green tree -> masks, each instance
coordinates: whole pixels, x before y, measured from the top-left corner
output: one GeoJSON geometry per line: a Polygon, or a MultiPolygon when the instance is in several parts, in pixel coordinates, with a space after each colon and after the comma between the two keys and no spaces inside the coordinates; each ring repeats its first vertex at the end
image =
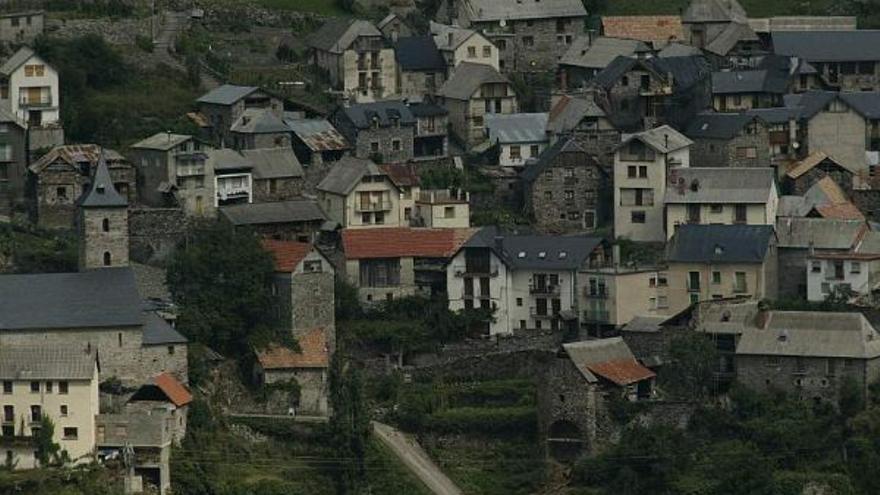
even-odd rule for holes
{"type": "Polygon", "coordinates": [[[332,410],[329,426],[330,441],[340,465],[334,466],[333,478],[336,484],[336,490],[339,495],[346,495],[360,492],[366,478],[365,458],[370,434],[370,421],[363,394],[363,385],[360,372],[356,367],[344,361],[338,351],[331,364],[329,380],[330,384],[330,399],[332,410]]]}
{"type": "Polygon", "coordinates": [[[55,443],[53,439],[54,438],[55,426],[53,422],[47,415],[43,414],[40,421],[39,429],[33,433],[33,440],[35,447],[35,457],[41,466],[47,466],[58,463],[66,456],[66,452],[62,452],[59,444],[55,443]]]}
{"type": "Polygon", "coordinates": [[[662,370],[660,377],[663,385],[666,390],[680,397],[698,400],[706,395],[714,379],[714,373],[718,360],[718,354],[714,344],[707,335],[696,332],[686,332],[672,338],[669,345],[669,351],[671,359],[671,363],[662,370]]]}
{"type": "Polygon", "coordinates": [[[232,355],[241,356],[252,346],[262,347],[271,342],[279,342],[291,345],[290,334],[273,315],[274,296],[270,293],[274,264],[270,254],[263,249],[258,238],[250,232],[231,229],[218,222],[197,224],[188,235],[186,242],[177,249],[171,258],[167,273],[167,282],[174,301],[180,306],[179,328],[191,339],[232,355]]]}

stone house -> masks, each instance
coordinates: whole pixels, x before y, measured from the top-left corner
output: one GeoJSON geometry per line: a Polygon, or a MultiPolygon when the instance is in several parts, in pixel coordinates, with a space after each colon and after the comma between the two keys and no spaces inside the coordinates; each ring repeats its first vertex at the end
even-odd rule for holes
{"type": "Polygon", "coordinates": [[[736,360],[737,380],[752,389],[761,391],[780,390],[805,400],[825,400],[837,403],[844,380],[855,380],[865,398],[870,384],[880,378],[880,334],[860,312],[846,313],[787,311],[769,311],[758,319],[757,328],[743,333],[736,348],[736,360]]]}
{"type": "Polygon", "coordinates": [[[739,112],[757,108],[778,107],[783,105],[783,96],[790,91],[790,73],[776,70],[762,69],[758,70],[733,70],[713,72],[711,76],[712,94],[712,106],[716,112],[739,112]]]}
{"type": "Polygon", "coordinates": [[[558,62],[557,80],[563,91],[574,90],[587,87],[597,74],[610,65],[613,60],[620,56],[630,58],[643,58],[650,55],[652,49],[645,43],[635,39],[624,39],[606,36],[597,36],[591,32],[576,37],[558,62]]]}
{"type": "Polygon", "coordinates": [[[354,148],[354,155],[359,158],[373,160],[380,163],[397,163],[409,161],[414,157],[413,143],[417,121],[408,104],[398,100],[389,100],[380,102],[355,104],[345,107],[339,107],[330,118],[332,123],[354,148]]]}
{"type": "Polygon", "coordinates": [[[472,229],[436,229],[399,227],[397,228],[348,229],[342,230],[342,243],[345,259],[345,277],[357,289],[360,300],[365,303],[375,303],[418,294],[428,296],[445,293],[447,278],[443,274],[444,267],[472,233],[472,229]]]}
{"type": "Polygon", "coordinates": [[[246,108],[230,127],[231,147],[237,150],[245,150],[275,148],[290,148],[292,131],[283,121],[275,110],[263,108],[246,108]]]}
{"type": "Polygon", "coordinates": [[[793,163],[782,178],[782,187],[785,194],[803,196],[817,183],[827,176],[832,180],[848,195],[852,193],[855,176],[853,172],[833,159],[823,152],[815,151],[800,161],[793,163]]]}
{"type": "Polygon", "coordinates": [[[485,127],[490,143],[498,148],[498,165],[504,167],[513,167],[522,168],[529,162],[538,159],[539,155],[547,148],[549,139],[546,131],[548,115],[547,113],[516,113],[512,114],[489,114],[485,116],[485,127]]]}
{"type": "Polygon", "coordinates": [[[665,223],[667,231],[667,238],[671,238],[679,226],[687,224],[694,225],[775,225],[779,200],[779,196],[775,178],[775,172],[771,167],[753,168],[707,168],[689,167],[669,170],[669,185],[663,200],[666,211],[665,223]]]}
{"type": "Polygon", "coordinates": [[[520,2],[500,2],[493,0],[457,0],[456,14],[459,25],[482,32],[499,49],[499,69],[504,72],[531,72],[554,71],[558,60],[577,37],[584,34],[587,14],[582,2],[575,0],[527,0],[520,2]]]}
{"type": "Polygon", "coordinates": [[[806,61],[816,70],[823,83],[830,88],[845,91],[880,91],[880,56],[875,49],[880,41],[880,30],[868,30],[860,29],[839,31],[776,31],[770,34],[775,54],[791,57],[797,57],[806,61]]]}
{"type": "Polygon", "coordinates": [[[178,446],[186,434],[188,407],[193,401],[192,393],[173,376],[164,372],[153,377],[151,381],[138,388],[125,405],[126,413],[143,412],[150,414],[167,415],[169,421],[167,421],[173,442],[178,446]]]}
{"type": "Polygon", "coordinates": [[[449,152],[448,141],[449,113],[445,108],[434,103],[425,101],[426,102],[412,103],[409,107],[411,112],[416,119],[415,134],[413,140],[413,161],[432,160],[446,158],[449,152]]]}
{"type": "Polygon", "coordinates": [[[592,156],[604,167],[609,170],[613,167],[614,159],[614,153],[621,140],[621,133],[613,124],[605,112],[594,100],[591,96],[577,96],[561,95],[552,106],[548,117],[547,128],[551,143],[566,136],[572,136],[583,149],[592,156]]]}
{"type": "Polygon", "coordinates": [[[802,144],[806,142],[805,129],[798,120],[799,112],[796,108],[782,107],[749,110],[745,114],[756,117],[766,125],[767,129],[769,145],[769,156],[770,164],[779,170],[783,170],[791,161],[795,160],[800,156],[802,144]]]}
{"type": "Polygon", "coordinates": [[[601,263],[607,255],[603,238],[583,235],[563,236],[541,235],[505,235],[493,227],[485,227],[475,234],[455,252],[446,268],[446,283],[450,310],[473,309],[494,310],[493,320],[485,323],[484,335],[513,334],[517,330],[547,330],[565,332],[578,317],[581,290],[578,284],[578,271],[592,263],[601,263]]]}
{"type": "Polygon", "coordinates": [[[96,430],[95,440],[99,459],[104,460],[116,456],[121,457],[125,449],[130,448],[134,453],[134,469],[136,474],[141,476],[142,484],[155,487],[155,493],[166,495],[171,492],[171,477],[170,462],[172,446],[174,442],[174,428],[173,419],[170,414],[150,411],[127,411],[120,413],[102,413],[95,416],[96,430]]]}
{"type": "Polygon", "coordinates": [[[449,228],[458,229],[470,227],[470,216],[469,193],[458,189],[442,189],[438,190],[419,190],[415,200],[415,211],[410,225],[431,228],[449,228]]]}
{"type": "Polygon", "coordinates": [[[45,15],[44,11],[34,10],[11,12],[0,15],[0,41],[16,44],[29,44],[33,42],[35,38],[44,33],[45,15]]]}
{"type": "Polygon", "coordinates": [[[0,108],[0,216],[7,216],[14,210],[24,210],[26,205],[28,177],[27,168],[28,159],[27,138],[27,128],[24,123],[15,118],[13,114],[0,108]]]}
{"type": "Polygon", "coordinates": [[[270,110],[276,117],[281,118],[284,110],[282,101],[277,97],[257,87],[251,86],[240,86],[225,84],[210,91],[196,100],[198,111],[199,120],[206,124],[204,139],[219,147],[227,147],[233,144],[232,126],[238,122],[246,110],[270,110]]]}
{"type": "Polygon", "coordinates": [[[487,64],[497,71],[501,71],[502,67],[499,57],[499,48],[491,41],[482,35],[480,31],[455,26],[436,23],[432,21],[430,25],[430,33],[433,37],[435,45],[443,57],[447,67],[447,76],[451,76],[459,64],[466,61],[472,63],[487,64]]]}
{"type": "Polygon", "coordinates": [[[767,124],[758,117],[744,113],[720,113],[709,112],[698,114],[685,129],[685,135],[695,142],[691,148],[692,161],[703,167],[733,167],[737,168],[766,167],[771,161],[770,131],[767,124]]]}
{"type": "Polygon", "coordinates": [[[548,365],[538,394],[539,414],[539,430],[547,455],[559,461],[572,461],[585,454],[595,454],[612,443],[617,429],[609,409],[609,403],[616,398],[631,402],[653,399],[655,373],[638,362],[626,343],[619,337],[566,343],[548,365]]]}
{"type": "Polygon", "coordinates": [[[692,141],[669,126],[664,126],[628,136],[616,149],[614,160],[614,235],[636,241],[662,242],[666,240],[664,220],[665,210],[663,202],[669,182],[668,171],[675,167],[686,168],[690,165],[689,151],[692,141]]]}
{"type": "Polygon", "coordinates": [[[263,385],[278,384],[293,380],[299,385],[299,397],[288,405],[298,414],[325,416],[329,415],[329,392],[328,371],[332,352],[328,350],[326,331],[321,326],[300,334],[297,339],[299,350],[297,351],[278,345],[272,345],[267,349],[257,352],[254,372],[256,383],[263,385]]]}
{"type": "Polygon", "coordinates": [[[114,150],[103,148],[93,144],[57,146],[29,166],[31,176],[35,213],[39,225],[43,227],[56,228],[72,228],[76,217],[76,202],[87,189],[101,156],[108,167],[113,187],[131,204],[135,203],[137,194],[136,179],[136,170],[128,160],[114,150]]]}
{"type": "Polygon", "coordinates": [[[315,199],[292,199],[285,201],[277,201],[262,203],[250,203],[230,205],[219,208],[219,217],[235,227],[248,229],[265,238],[285,241],[314,242],[317,238],[328,219],[315,199]]]}
{"type": "Polygon", "coordinates": [[[663,290],[658,289],[658,299],[662,294],[669,301],[669,313],[674,314],[699,301],[735,297],[756,299],[776,299],[778,278],[777,239],[772,225],[703,225],[685,224],[678,227],[667,246],[668,284],[663,290]]]}
{"type": "Polygon", "coordinates": [[[541,231],[549,233],[589,232],[607,224],[613,213],[606,208],[611,199],[609,174],[591,155],[587,153],[573,137],[563,137],[550,147],[535,161],[526,166],[522,174],[525,210],[535,221],[534,226],[541,231]]]}
{"type": "Polygon", "coordinates": [[[307,42],[312,54],[313,64],[327,73],[332,89],[339,91],[346,97],[357,102],[373,102],[393,96],[397,87],[397,71],[394,51],[381,32],[370,21],[355,19],[334,19],[327,22],[317,31],[310,36],[307,42]]]}
{"type": "Polygon", "coordinates": [[[398,14],[390,13],[375,25],[386,38],[394,42],[401,38],[412,36],[413,34],[412,30],[398,14]]]}
{"type": "Polygon", "coordinates": [[[325,119],[285,118],[284,123],[292,130],[292,145],[294,153],[303,167],[319,167],[325,164],[329,165],[339,160],[347,151],[351,149],[350,145],[329,121],[325,119]]]}
{"type": "Polygon", "coordinates": [[[870,227],[862,220],[844,220],[802,217],[781,217],[777,220],[778,254],[779,273],[785,275],[779,277],[779,297],[783,299],[807,298],[807,274],[805,270],[808,256],[831,252],[844,252],[852,250],[870,227]]]}
{"type": "Polygon", "coordinates": [[[806,270],[807,290],[807,300],[820,302],[825,300],[832,295],[844,296],[851,301],[873,302],[873,296],[880,281],[880,235],[873,231],[862,231],[858,241],[848,249],[835,251],[827,250],[818,253],[814,249],[807,254],[806,266],[801,269],[806,270]]]}
{"type": "Polygon", "coordinates": [[[397,79],[398,85],[396,94],[403,98],[420,99],[427,95],[432,95],[446,81],[447,68],[446,61],[434,41],[433,37],[429,35],[398,38],[393,46],[398,70],[397,79]]]}
{"type": "Polygon", "coordinates": [[[439,90],[440,104],[449,111],[449,120],[452,131],[466,146],[470,147],[485,141],[485,115],[490,114],[509,114],[516,113],[518,108],[517,98],[512,85],[508,79],[488,65],[468,62],[462,62],[453,74],[439,90]]]}
{"type": "Polygon", "coordinates": [[[253,201],[258,203],[265,202],[284,201],[299,198],[305,189],[305,175],[301,165],[290,147],[281,148],[247,149],[241,151],[241,155],[250,164],[253,175],[253,182],[252,187],[253,201]]]}
{"type": "Polygon", "coordinates": [[[0,404],[2,408],[2,434],[0,438],[7,462],[13,463],[16,469],[31,469],[39,467],[31,437],[38,431],[43,415],[49,417],[55,425],[52,441],[65,450],[75,464],[89,463],[95,447],[95,416],[99,409],[98,391],[99,379],[97,357],[95,352],[58,344],[40,345],[35,342],[30,344],[0,345],[0,378],[3,388],[0,404]]]}
{"type": "Polygon", "coordinates": [[[686,43],[703,50],[713,58],[715,65],[724,67],[749,65],[757,58],[765,54],[760,39],[749,24],[747,13],[736,0],[692,0],[681,18],[686,43]]]}
{"type": "Polygon", "coordinates": [[[371,161],[347,156],[338,161],[316,188],[319,204],[330,220],[336,222],[344,229],[368,227],[396,227],[401,225],[401,220],[404,216],[401,209],[401,192],[385,171],[371,161]]]}

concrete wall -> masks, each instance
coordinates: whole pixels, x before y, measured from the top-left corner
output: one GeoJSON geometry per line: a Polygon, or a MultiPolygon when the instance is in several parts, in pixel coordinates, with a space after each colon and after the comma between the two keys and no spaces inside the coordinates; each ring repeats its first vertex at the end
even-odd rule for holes
{"type": "MultiPolygon", "coordinates": [[[[769,195],[767,204],[746,203],[746,225],[776,225],[776,213],[778,205],[778,196],[774,193],[769,195]]],[[[712,224],[735,225],[735,203],[698,204],[700,212],[700,224],[705,225],[712,224]],[[714,206],[720,206],[720,211],[713,212],[714,206]]],[[[667,239],[671,239],[675,232],[675,226],[693,223],[688,221],[688,210],[689,204],[681,203],[667,203],[666,211],[667,239]]]]}
{"type": "Polygon", "coordinates": [[[758,300],[766,298],[775,299],[777,294],[776,289],[776,260],[775,253],[763,264],[713,264],[669,263],[668,290],[669,314],[674,314],[686,308],[692,303],[691,296],[695,295],[699,301],[709,300],[715,298],[748,297],[758,300]],[[692,271],[700,273],[700,285],[699,290],[690,291],[688,287],[688,274],[692,271]],[[734,291],[735,275],[738,271],[745,273],[746,286],[744,291],[734,291]],[[717,284],[712,282],[712,272],[721,272],[721,283],[717,284]]]}
{"type": "Polygon", "coordinates": [[[805,262],[800,268],[806,272],[807,290],[807,300],[812,301],[823,301],[834,291],[845,287],[854,292],[861,295],[868,295],[874,290],[880,270],[880,263],[876,260],[839,260],[843,266],[843,279],[837,279],[835,273],[835,260],[806,257],[805,262]]]}
{"type": "Polygon", "coordinates": [[[865,119],[851,108],[844,106],[842,112],[834,112],[827,110],[821,111],[808,121],[808,138],[807,146],[808,152],[822,151],[839,163],[855,171],[867,172],[865,153],[867,148],[865,119]]]}

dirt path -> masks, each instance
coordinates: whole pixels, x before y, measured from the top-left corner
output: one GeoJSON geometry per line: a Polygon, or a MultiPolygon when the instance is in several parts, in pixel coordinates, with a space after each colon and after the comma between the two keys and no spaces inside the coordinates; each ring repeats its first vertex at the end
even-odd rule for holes
{"type": "MultiPolygon", "coordinates": [[[[164,11],[157,16],[158,32],[154,44],[154,52],[167,64],[185,73],[187,69],[182,62],[174,56],[175,45],[178,37],[182,32],[188,28],[189,22],[189,12],[164,11]]],[[[205,70],[201,70],[200,73],[201,84],[204,89],[209,90],[218,87],[221,83],[205,70]]]]}
{"type": "Polygon", "coordinates": [[[388,425],[376,421],[372,422],[374,432],[379,440],[391,449],[394,453],[406,466],[413,473],[434,493],[438,495],[463,495],[462,491],[446,476],[412,437],[388,425]]]}

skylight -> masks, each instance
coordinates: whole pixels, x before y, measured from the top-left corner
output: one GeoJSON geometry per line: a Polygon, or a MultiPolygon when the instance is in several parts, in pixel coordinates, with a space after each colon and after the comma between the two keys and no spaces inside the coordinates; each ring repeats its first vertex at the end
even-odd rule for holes
{"type": "Polygon", "coordinates": [[[547,258],[546,257],[546,252],[542,251],[538,253],[538,257],[541,259],[547,258]]]}
{"type": "Polygon", "coordinates": [[[564,259],[567,257],[567,253],[564,251],[560,251],[558,255],[558,256],[560,259],[564,259]]]}
{"type": "Polygon", "coordinates": [[[518,254],[518,258],[525,258],[526,256],[526,252],[524,251],[520,251],[518,254]]]}

